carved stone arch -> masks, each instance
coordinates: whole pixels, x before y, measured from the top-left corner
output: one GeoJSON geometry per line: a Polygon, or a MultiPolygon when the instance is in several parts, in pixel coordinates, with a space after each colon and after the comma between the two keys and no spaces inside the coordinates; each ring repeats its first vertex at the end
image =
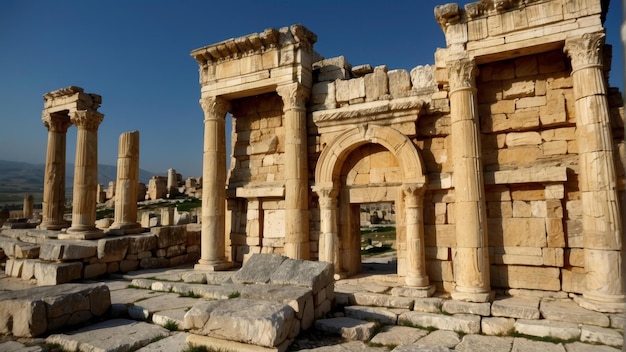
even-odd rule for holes
{"type": "Polygon", "coordinates": [[[338,181],[341,170],[341,166],[350,153],[363,145],[370,143],[380,144],[394,154],[398,161],[402,172],[402,182],[421,185],[425,185],[427,181],[426,178],[424,165],[418,150],[408,137],[400,132],[390,127],[371,125],[364,125],[349,130],[336,137],[322,152],[316,166],[315,175],[315,179],[316,185],[332,185],[338,181]]]}

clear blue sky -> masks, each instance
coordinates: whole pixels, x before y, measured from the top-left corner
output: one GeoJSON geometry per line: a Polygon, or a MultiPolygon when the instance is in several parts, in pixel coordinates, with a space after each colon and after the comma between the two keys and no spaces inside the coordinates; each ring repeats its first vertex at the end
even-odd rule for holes
{"type": "MultiPolygon", "coordinates": [[[[380,1],[366,0],[343,1],[321,0],[304,2],[291,0],[261,1],[155,0],[151,1],[1,0],[0,5],[0,159],[44,164],[48,132],[41,121],[44,93],[71,85],[81,86],[86,92],[103,95],[100,111],[106,115],[99,129],[99,164],[116,165],[118,137],[122,132],[140,130],[140,168],[164,175],[171,166],[186,176],[200,176],[202,168],[203,115],[198,103],[200,92],[197,63],[189,55],[191,50],[230,38],[301,23],[319,36],[314,49],[326,58],[343,55],[353,64],[387,65],[389,69],[410,69],[418,65],[433,64],[435,48],[445,46],[444,37],[433,16],[433,7],[446,1],[416,0],[380,1]]],[[[607,23],[607,42],[615,46],[611,85],[623,88],[623,66],[619,31],[622,1],[612,0],[607,23]]],[[[67,162],[74,162],[76,128],[69,128],[67,145],[67,162]]]]}

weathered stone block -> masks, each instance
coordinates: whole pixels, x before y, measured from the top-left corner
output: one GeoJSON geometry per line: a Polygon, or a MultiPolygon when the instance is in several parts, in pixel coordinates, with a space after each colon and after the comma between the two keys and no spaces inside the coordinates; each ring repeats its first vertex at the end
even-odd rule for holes
{"type": "Polygon", "coordinates": [[[397,323],[398,313],[390,310],[386,308],[378,307],[349,306],[348,306],[344,308],[346,316],[351,318],[369,321],[378,321],[382,325],[396,325],[397,323]]]}
{"type": "Polygon", "coordinates": [[[83,266],[82,262],[54,263],[50,263],[40,262],[35,265],[35,270],[34,274],[39,286],[56,285],[69,282],[73,280],[80,279],[83,266]]]}
{"type": "Polygon", "coordinates": [[[128,254],[137,254],[141,252],[150,251],[157,248],[157,237],[153,234],[141,234],[139,235],[133,235],[127,236],[128,240],[128,254]]]}
{"type": "Polygon", "coordinates": [[[610,321],[607,315],[582,308],[572,300],[552,301],[545,300],[541,302],[540,309],[542,316],[546,319],[554,321],[561,321],[571,323],[594,325],[602,327],[607,327],[610,325],[610,321]]]}
{"type": "Polygon", "coordinates": [[[109,237],[98,240],[97,246],[98,258],[103,262],[121,261],[126,255],[128,249],[129,239],[126,237],[109,237]]]}
{"type": "Polygon", "coordinates": [[[279,266],[270,276],[270,283],[281,285],[291,285],[307,287],[311,288],[314,295],[328,285],[334,282],[334,268],[331,263],[296,260],[290,259],[285,259],[279,266]]]}
{"type": "Polygon", "coordinates": [[[322,319],[315,321],[315,328],[322,331],[340,335],[344,338],[351,341],[364,341],[369,340],[374,333],[377,325],[373,322],[369,322],[362,320],[346,317],[338,318],[322,319]]]}
{"type": "Polygon", "coordinates": [[[185,225],[178,225],[176,226],[170,226],[154,228],[150,228],[151,232],[157,236],[157,244],[158,248],[166,248],[174,245],[183,244],[186,242],[187,238],[186,239],[187,233],[185,225]]]}
{"type": "Polygon", "coordinates": [[[511,318],[495,317],[484,317],[481,321],[481,332],[486,335],[507,335],[514,329],[515,319],[511,318]]]}
{"type": "Polygon", "coordinates": [[[87,258],[96,256],[97,250],[97,246],[94,242],[88,241],[50,240],[52,241],[47,241],[41,244],[39,258],[43,260],[48,260],[53,261],[60,260],[67,261],[87,258]]]}
{"type": "Polygon", "coordinates": [[[507,265],[509,266],[492,265],[491,270],[492,286],[499,287],[519,288],[534,289],[552,291],[559,291],[561,286],[560,279],[560,273],[558,268],[551,268],[524,266],[507,265]]]}
{"type": "Polygon", "coordinates": [[[527,319],[540,319],[539,304],[539,299],[533,298],[508,297],[506,298],[498,298],[492,303],[491,310],[492,315],[498,317],[503,317],[527,319]]]}
{"type": "Polygon", "coordinates": [[[580,329],[577,324],[553,321],[545,319],[546,320],[532,320],[518,319],[515,324],[515,330],[519,333],[533,336],[544,337],[554,337],[566,340],[580,337],[580,329]]]}
{"type": "Polygon", "coordinates": [[[478,334],[480,331],[480,316],[461,314],[450,316],[439,314],[415,312],[404,312],[399,317],[399,322],[408,322],[414,325],[425,327],[431,326],[442,330],[461,331],[468,334],[478,334]]]}
{"type": "Polygon", "coordinates": [[[389,85],[389,92],[394,98],[398,98],[403,97],[411,90],[411,78],[409,72],[405,70],[392,70],[387,73],[389,85]]]}

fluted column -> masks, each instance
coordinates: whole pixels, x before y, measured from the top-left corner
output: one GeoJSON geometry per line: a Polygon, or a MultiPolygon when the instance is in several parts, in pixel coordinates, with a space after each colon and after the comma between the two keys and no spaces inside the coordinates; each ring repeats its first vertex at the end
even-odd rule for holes
{"type": "Polygon", "coordinates": [[[610,311],[623,311],[624,293],[622,285],[623,275],[620,268],[622,259],[622,221],[620,217],[619,196],[616,187],[616,175],[614,161],[614,142],[612,136],[605,82],[602,67],[602,49],[604,45],[605,33],[591,33],[566,40],[565,51],[571,59],[572,67],[572,75],[576,112],[577,138],[579,153],[579,187],[581,195],[583,213],[582,222],[582,231],[584,246],[586,288],[583,294],[584,299],[582,304],[592,309],[610,311]]]}
{"type": "Polygon", "coordinates": [[[118,151],[117,173],[115,199],[114,223],[109,228],[109,234],[114,234],[118,235],[140,233],[142,230],[141,226],[137,221],[137,193],[139,178],[139,131],[122,133],[119,138],[118,151]]]}
{"type": "Polygon", "coordinates": [[[65,114],[45,114],[42,118],[44,124],[48,130],[48,135],[44,181],[44,185],[42,209],[42,222],[39,227],[42,229],[53,230],[59,230],[67,226],[67,222],[63,218],[65,206],[65,181],[66,159],[66,134],[67,130],[71,124],[69,117],[65,114]]]}
{"type": "Polygon", "coordinates": [[[448,63],[450,93],[452,150],[455,192],[456,236],[457,247],[453,258],[456,287],[451,297],[458,300],[476,302],[485,302],[489,300],[490,290],[489,259],[488,254],[487,237],[486,209],[483,177],[480,152],[480,141],[475,80],[477,69],[473,60],[462,59],[448,63]]]}
{"type": "Polygon", "coordinates": [[[429,286],[429,278],[426,273],[424,241],[423,216],[423,194],[424,188],[418,185],[408,184],[403,184],[402,188],[404,196],[406,237],[407,259],[407,275],[405,281],[407,286],[426,288],[429,286]]]}
{"type": "Polygon", "coordinates": [[[76,154],[74,175],[72,221],[71,227],[67,231],[67,235],[59,235],[59,238],[88,239],[100,238],[104,236],[103,232],[95,227],[96,215],[96,204],[98,173],[98,161],[97,157],[98,139],[97,133],[98,127],[104,118],[103,114],[94,111],[80,110],[72,113],[70,117],[72,123],[76,125],[78,130],[77,133],[76,154]]]}
{"type": "Polygon", "coordinates": [[[341,271],[341,267],[338,254],[339,250],[338,230],[337,221],[337,206],[338,202],[337,198],[338,192],[334,187],[314,187],[314,191],[318,194],[319,198],[320,214],[320,226],[319,249],[318,255],[319,261],[323,261],[333,263],[335,272],[338,273],[341,271]]]}
{"type": "Polygon", "coordinates": [[[305,103],[309,92],[298,82],[277,87],[276,92],[282,97],[284,118],[285,138],[285,256],[295,259],[309,259],[309,232],[308,209],[308,186],[306,112],[305,103]]]}
{"type": "Polygon", "coordinates": [[[226,114],[230,108],[230,102],[222,97],[209,96],[199,99],[205,116],[204,126],[203,176],[202,181],[202,208],[201,219],[202,223],[201,236],[201,257],[194,269],[203,270],[220,270],[230,267],[231,263],[226,260],[225,251],[225,242],[226,168],[225,119],[226,114]]]}
{"type": "Polygon", "coordinates": [[[33,215],[34,198],[32,194],[30,194],[24,197],[23,206],[23,218],[30,219],[34,216],[33,215]]]}

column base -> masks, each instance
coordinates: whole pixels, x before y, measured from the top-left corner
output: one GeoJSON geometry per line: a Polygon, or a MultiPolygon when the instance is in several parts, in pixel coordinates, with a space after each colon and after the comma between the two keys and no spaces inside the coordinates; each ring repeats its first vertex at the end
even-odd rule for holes
{"type": "Polygon", "coordinates": [[[616,296],[614,301],[601,301],[586,297],[582,296],[574,295],[573,299],[577,304],[583,308],[594,311],[605,313],[624,313],[625,311],[626,302],[624,300],[624,296],[616,296]]]}
{"type": "Polygon", "coordinates": [[[422,287],[412,287],[406,286],[396,287],[392,288],[392,295],[397,295],[402,297],[417,298],[424,298],[431,297],[436,291],[436,285],[429,285],[422,287]]]}
{"type": "Polygon", "coordinates": [[[58,235],[58,239],[84,240],[96,239],[103,238],[105,235],[103,231],[94,227],[89,228],[81,227],[70,227],[66,233],[61,233],[58,235]]]}
{"type": "Polygon", "coordinates": [[[200,260],[199,263],[195,264],[194,266],[194,270],[203,271],[220,271],[227,270],[233,267],[235,263],[231,262],[221,261],[215,262],[211,262],[200,260]]]}
{"type": "Polygon", "coordinates": [[[106,235],[117,235],[134,234],[138,234],[143,232],[144,230],[139,223],[113,223],[106,232],[106,235]]]}
{"type": "Polygon", "coordinates": [[[410,287],[421,288],[429,287],[429,280],[428,276],[420,277],[414,277],[408,276],[405,278],[405,282],[406,286],[410,287]]]}
{"type": "Polygon", "coordinates": [[[69,226],[69,222],[65,221],[48,221],[46,222],[42,222],[38,227],[39,229],[46,230],[58,231],[69,226]]]}
{"type": "Polygon", "coordinates": [[[495,292],[492,291],[488,292],[478,292],[474,293],[468,292],[461,292],[456,290],[451,293],[451,298],[455,300],[469,302],[484,303],[493,301],[494,295],[495,297],[495,292]]]}

